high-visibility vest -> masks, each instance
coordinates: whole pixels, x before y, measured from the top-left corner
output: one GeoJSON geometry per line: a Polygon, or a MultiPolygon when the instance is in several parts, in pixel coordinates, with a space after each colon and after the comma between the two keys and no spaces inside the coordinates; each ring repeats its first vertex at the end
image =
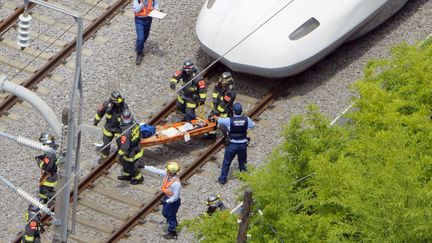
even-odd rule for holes
{"type": "MultiPolygon", "coordinates": [[[[149,15],[149,14],[153,9],[153,0],[148,0],[148,4],[142,8],[141,12],[135,13],[135,16],[140,17],[144,17],[149,15]]],[[[143,1],[145,0],[140,0],[143,1]]]]}
{"type": "Polygon", "coordinates": [[[168,176],[165,176],[163,182],[162,187],[162,191],[166,196],[170,197],[174,194],[169,190],[169,188],[174,182],[180,182],[179,178],[177,176],[173,178],[169,181],[168,178],[168,176]]]}

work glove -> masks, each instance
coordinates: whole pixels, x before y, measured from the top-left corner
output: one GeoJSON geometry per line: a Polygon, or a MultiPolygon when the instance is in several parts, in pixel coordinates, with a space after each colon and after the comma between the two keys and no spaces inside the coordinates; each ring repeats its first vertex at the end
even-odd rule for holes
{"type": "Polygon", "coordinates": [[[170,88],[173,90],[175,90],[176,86],[177,85],[173,82],[170,82],[170,88]]]}
{"type": "Polygon", "coordinates": [[[93,125],[96,126],[98,125],[99,121],[95,120],[94,119],[93,125]]]}

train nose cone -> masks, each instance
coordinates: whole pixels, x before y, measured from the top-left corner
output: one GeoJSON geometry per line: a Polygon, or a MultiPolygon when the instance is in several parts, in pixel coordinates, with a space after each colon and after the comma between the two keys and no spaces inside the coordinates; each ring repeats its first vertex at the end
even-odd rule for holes
{"type": "Polygon", "coordinates": [[[219,58],[223,55],[221,61],[230,68],[235,71],[255,73],[261,73],[263,69],[272,69],[286,66],[287,63],[294,63],[297,58],[297,54],[294,48],[287,39],[288,37],[277,34],[272,23],[273,19],[263,25],[264,21],[270,17],[266,15],[275,11],[264,11],[252,5],[245,9],[243,4],[241,9],[239,5],[241,1],[216,1],[210,9],[205,3],[198,17],[196,28],[196,34],[203,50],[215,58],[219,58]],[[270,44],[267,40],[272,40],[270,44]]]}

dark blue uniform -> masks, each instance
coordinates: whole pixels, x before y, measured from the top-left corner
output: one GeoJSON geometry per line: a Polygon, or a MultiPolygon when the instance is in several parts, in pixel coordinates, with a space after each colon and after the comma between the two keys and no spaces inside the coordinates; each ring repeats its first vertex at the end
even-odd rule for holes
{"type": "Polygon", "coordinates": [[[229,119],[229,127],[227,125],[228,133],[229,143],[225,149],[224,159],[223,161],[221,174],[218,180],[222,185],[226,183],[229,170],[231,163],[235,156],[237,155],[239,164],[239,168],[241,172],[246,171],[247,153],[247,141],[248,143],[247,132],[248,128],[254,127],[254,122],[250,120],[250,118],[243,116],[236,116],[230,118],[219,118],[218,121],[220,125],[224,125],[228,120],[224,119],[229,119]]]}

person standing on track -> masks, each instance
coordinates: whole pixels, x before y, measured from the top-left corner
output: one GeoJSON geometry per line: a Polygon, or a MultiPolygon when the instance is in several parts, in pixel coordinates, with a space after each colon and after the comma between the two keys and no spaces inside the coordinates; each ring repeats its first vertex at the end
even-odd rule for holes
{"type": "Polygon", "coordinates": [[[136,39],[136,65],[140,65],[143,59],[144,53],[144,45],[149,36],[152,22],[152,17],[149,16],[150,12],[155,9],[155,10],[159,9],[158,0],[133,0],[133,11],[135,15],[135,26],[137,38],[136,39]]]}
{"type": "Polygon", "coordinates": [[[170,81],[170,89],[175,90],[177,84],[182,80],[184,87],[179,92],[177,99],[176,104],[177,111],[183,115],[183,120],[189,122],[194,119],[196,119],[196,115],[195,111],[198,107],[203,106],[207,96],[207,84],[205,80],[202,76],[197,75],[197,70],[192,60],[186,60],[183,65],[183,68],[180,70],[176,70],[170,81]]]}
{"type": "Polygon", "coordinates": [[[41,234],[45,232],[44,227],[41,220],[41,215],[39,211],[39,208],[31,204],[30,204],[26,212],[25,216],[26,224],[22,240],[23,243],[41,243],[41,234]]]}
{"type": "MultiPolygon", "coordinates": [[[[46,152],[46,153],[35,157],[38,166],[41,170],[41,177],[39,181],[39,196],[44,204],[48,203],[55,194],[57,183],[57,154],[53,153],[46,152]]],[[[43,145],[48,146],[55,150],[57,149],[57,145],[56,145],[54,136],[46,132],[41,132],[39,140],[43,145]]]]}
{"type": "Polygon", "coordinates": [[[171,161],[167,163],[165,170],[158,169],[152,166],[144,166],[144,169],[150,172],[158,174],[164,177],[162,187],[162,191],[164,195],[162,202],[163,207],[162,214],[166,219],[168,224],[168,232],[162,236],[166,239],[177,239],[177,227],[178,223],[177,218],[177,213],[179,208],[181,204],[180,194],[181,190],[181,183],[178,174],[180,167],[178,163],[174,161],[171,161]]]}
{"type": "MultiPolygon", "coordinates": [[[[237,95],[234,84],[234,80],[230,72],[223,72],[220,77],[217,84],[215,86],[212,95],[213,100],[210,105],[212,110],[208,118],[211,120],[213,116],[216,116],[224,118],[228,117],[232,117],[233,113],[233,105],[237,95]]],[[[212,130],[207,133],[202,137],[205,139],[216,139],[216,130],[212,130]]],[[[226,131],[222,130],[225,137],[226,135],[226,131]]]]}
{"type": "Polygon", "coordinates": [[[256,125],[250,118],[246,116],[242,116],[243,109],[241,103],[235,103],[233,107],[234,113],[233,117],[221,118],[223,117],[217,117],[218,125],[220,127],[224,127],[228,132],[228,143],[225,149],[224,157],[220,177],[219,175],[218,181],[222,186],[226,183],[231,163],[236,155],[238,159],[240,172],[246,172],[247,154],[247,148],[249,140],[247,136],[247,130],[252,128],[256,125]]]}
{"type": "Polygon", "coordinates": [[[118,180],[129,180],[131,185],[136,185],[142,183],[144,179],[141,173],[136,166],[136,162],[142,157],[144,152],[144,148],[140,147],[140,143],[142,136],[140,129],[140,125],[135,122],[131,113],[127,108],[121,115],[122,122],[121,125],[123,135],[120,137],[119,148],[117,155],[118,160],[120,161],[123,168],[122,174],[117,177],[118,180]]]}
{"type": "Polygon", "coordinates": [[[103,141],[102,148],[100,152],[100,158],[98,162],[99,164],[108,157],[110,150],[110,144],[113,138],[117,138],[121,135],[122,130],[120,126],[121,120],[121,114],[129,108],[125,101],[123,96],[117,91],[112,91],[110,98],[101,104],[99,106],[94,118],[93,123],[96,127],[104,116],[106,117],[106,121],[104,125],[103,132],[103,141]]]}

